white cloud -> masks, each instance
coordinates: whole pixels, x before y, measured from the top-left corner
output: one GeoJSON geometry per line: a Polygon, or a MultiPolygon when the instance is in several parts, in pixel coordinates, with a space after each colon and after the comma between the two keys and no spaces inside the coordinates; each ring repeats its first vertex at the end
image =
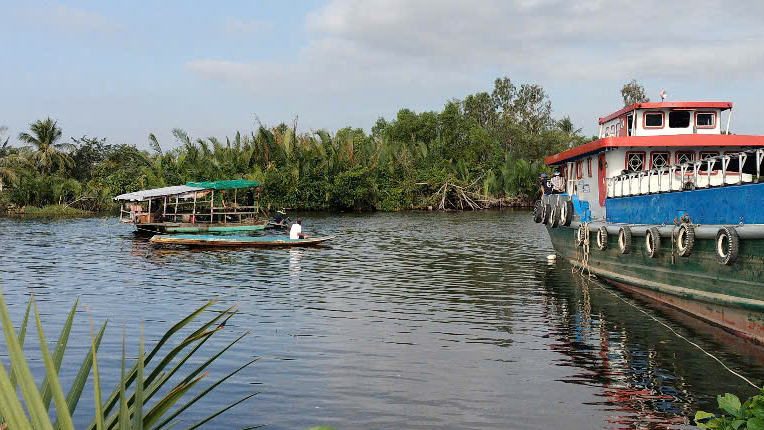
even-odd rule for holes
{"type": "Polygon", "coordinates": [[[26,17],[29,21],[30,26],[36,26],[48,28],[55,28],[59,31],[69,33],[90,33],[94,32],[103,33],[110,33],[119,31],[121,27],[116,21],[111,18],[96,13],[59,4],[43,7],[26,8],[21,11],[22,15],[26,17]]]}
{"type": "MultiPolygon", "coordinates": [[[[633,78],[663,86],[693,86],[702,91],[692,97],[704,97],[713,82],[760,80],[764,73],[764,27],[758,22],[764,13],[764,2],[748,1],[720,4],[715,0],[696,0],[691,3],[642,0],[637,8],[633,2],[594,0],[581,1],[553,0],[482,0],[476,3],[459,0],[331,0],[305,17],[307,39],[300,51],[286,60],[263,60],[240,62],[227,58],[188,61],[185,69],[205,78],[248,89],[261,98],[298,96],[303,108],[325,104],[328,99],[337,106],[365,99],[365,108],[380,115],[403,106],[443,103],[447,98],[464,96],[478,88],[489,88],[494,77],[507,75],[521,82],[539,82],[548,87],[569,88],[581,86],[616,95],[605,103],[616,101],[619,85],[633,78]]],[[[313,115],[331,117],[325,111],[313,115]]],[[[567,109],[576,102],[569,98],[567,109]]],[[[579,99],[590,96],[579,93],[579,99]]]]}
{"type": "Polygon", "coordinates": [[[385,79],[386,86],[410,83],[435,85],[467,81],[476,72],[487,68],[551,79],[625,79],[636,73],[654,78],[670,78],[685,75],[708,77],[729,76],[745,78],[762,73],[764,32],[756,21],[756,12],[764,9],[759,3],[736,3],[720,8],[717,1],[671,2],[644,0],[635,8],[632,3],[595,0],[576,2],[553,0],[486,0],[475,3],[458,0],[425,1],[421,0],[334,0],[306,16],[306,27],[311,38],[292,63],[237,63],[225,60],[205,60],[189,62],[188,69],[208,77],[260,87],[286,86],[301,82],[313,83],[339,81],[344,85],[363,85],[374,79],[385,79]]]}

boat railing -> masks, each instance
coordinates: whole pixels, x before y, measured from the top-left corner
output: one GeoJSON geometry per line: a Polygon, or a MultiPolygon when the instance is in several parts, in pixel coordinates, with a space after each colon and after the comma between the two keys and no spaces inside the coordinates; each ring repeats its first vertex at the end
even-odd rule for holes
{"type": "Polygon", "coordinates": [[[630,172],[615,176],[606,179],[607,197],[614,198],[639,195],[693,190],[697,189],[753,183],[758,183],[760,179],[762,162],[764,158],[764,149],[754,149],[735,153],[729,153],[686,162],[669,165],[642,171],[630,172]],[[731,171],[729,167],[733,161],[737,162],[737,168],[731,171]],[[755,159],[755,173],[750,165],[755,159]]]}
{"type": "MultiPolygon", "coordinates": [[[[163,196],[161,204],[161,211],[157,213],[149,203],[146,209],[136,213],[126,208],[124,204],[120,204],[120,221],[134,223],[147,223],[164,222],[202,224],[220,222],[220,223],[241,222],[250,218],[256,218],[260,209],[259,205],[240,205],[235,202],[230,202],[224,206],[215,206],[214,198],[204,199],[190,199],[185,201],[175,196],[163,196]]],[[[147,203],[149,200],[137,203],[147,203]]]]}

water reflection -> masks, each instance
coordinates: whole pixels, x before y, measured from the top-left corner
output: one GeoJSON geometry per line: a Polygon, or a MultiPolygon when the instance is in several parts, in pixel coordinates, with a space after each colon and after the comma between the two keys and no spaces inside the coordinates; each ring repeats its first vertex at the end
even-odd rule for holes
{"type": "MultiPolygon", "coordinates": [[[[223,305],[240,304],[240,313],[216,342],[226,342],[245,329],[253,334],[224,356],[217,371],[222,375],[255,354],[263,358],[247,373],[240,373],[188,417],[203,418],[253,387],[262,392],[253,402],[217,419],[218,428],[237,428],[260,423],[271,429],[304,428],[322,423],[340,428],[544,428],[664,428],[689,421],[697,408],[715,409],[715,395],[726,391],[749,396],[754,390],[650,317],[658,319],[713,353],[738,372],[760,381],[764,375],[761,348],[665,307],[648,304],[595,281],[573,275],[569,264],[545,258],[553,251],[543,228],[533,223],[526,212],[501,211],[470,214],[306,214],[314,234],[338,236],[328,247],[313,249],[157,250],[114,220],[35,221],[0,218],[0,281],[16,321],[20,319],[29,289],[35,289],[47,322],[60,324],[76,295],[93,311],[95,321],[111,320],[117,328],[126,320],[129,333],[141,321],[162,328],[210,297],[220,297],[223,305]]],[[[88,348],[88,321],[83,315],[72,330],[71,350],[75,356],[88,348]]],[[[117,336],[102,343],[104,363],[118,363],[122,345],[117,336]]]]}

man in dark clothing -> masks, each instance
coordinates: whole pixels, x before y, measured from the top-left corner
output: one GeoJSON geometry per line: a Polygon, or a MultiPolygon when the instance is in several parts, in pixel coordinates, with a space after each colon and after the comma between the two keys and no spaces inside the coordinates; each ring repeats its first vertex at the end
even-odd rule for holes
{"type": "Polygon", "coordinates": [[[284,225],[288,220],[288,218],[286,214],[286,210],[282,207],[281,209],[277,211],[275,216],[274,217],[273,222],[280,225],[284,225]]]}
{"type": "Polygon", "coordinates": [[[547,195],[552,194],[553,190],[553,188],[550,180],[548,179],[546,174],[542,173],[540,176],[540,182],[541,190],[543,195],[547,195]]]}

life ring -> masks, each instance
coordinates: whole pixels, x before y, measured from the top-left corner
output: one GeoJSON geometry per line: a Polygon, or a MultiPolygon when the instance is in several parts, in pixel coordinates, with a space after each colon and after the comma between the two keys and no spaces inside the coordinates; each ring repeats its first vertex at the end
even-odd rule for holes
{"type": "Polygon", "coordinates": [[[687,257],[691,255],[694,246],[695,238],[695,234],[694,225],[687,223],[683,223],[679,228],[676,238],[676,244],[679,256],[683,257],[687,257]]]}
{"type": "Polygon", "coordinates": [[[598,229],[597,234],[597,244],[599,249],[603,251],[607,249],[608,241],[608,234],[606,226],[602,226],[598,229]]]}
{"type": "Polygon", "coordinates": [[[574,211],[572,202],[569,200],[567,200],[562,202],[560,206],[560,224],[564,226],[569,226],[572,221],[573,211],[574,211]]]}
{"type": "Polygon", "coordinates": [[[585,241],[586,232],[583,224],[581,224],[578,229],[576,235],[576,246],[583,246],[585,241]]]}
{"type": "Polygon", "coordinates": [[[535,223],[541,223],[543,219],[542,209],[541,207],[542,203],[539,199],[534,205],[534,209],[533,218],[535,223]]]}
{"type": "Polygon", "coordinates": [[[625,226],[620,228],[618,236],[618,241],[621,254],[629,254],[631,250],[632,242],[632,234],[630,228],[627,226],[625,226]]]}
{"type": "Polygon", "coordinates": [[[657,227],[651,227],[646,231],[645,242],[645,248],[649,257],[652,258],[657,258],[660,252],[660,235],[657,227]]]}
{"type": "Polygon", "coordinates": [[[739,235],[734,227],[723,227],[717,232],[716,241],[716,257],[720,264],[726,265],[730,265],[734,263],[738,257],[739,245],[739,235]]]}
{"type": "Polygon", "coordinates": [[[555,228],[559,225],[560,215],[560,207],[556,205],[552,207],[552,211],[550,217],[549,223],[550,227],[555,228]]]}

